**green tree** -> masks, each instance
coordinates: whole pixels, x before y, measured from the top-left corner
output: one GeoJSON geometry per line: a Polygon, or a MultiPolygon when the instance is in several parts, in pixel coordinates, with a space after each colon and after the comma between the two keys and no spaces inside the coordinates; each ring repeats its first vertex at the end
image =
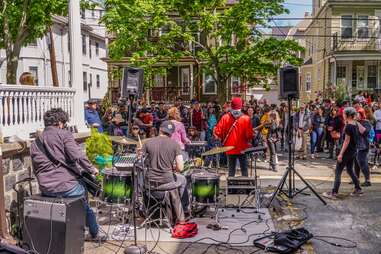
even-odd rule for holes
{"type": "MultiPolygon", "coordinates": [[[[21,49],[28,44],[45,35],[52,24],[54,15],[66,15],[68,8],[68,0],[0,0],[0,31],[3,31],[0,35],[0,49],[4,48],[6,52],[7,71],[6,78],[8,84],[16,84],[18,61],[21,49]]],[[[88,1],[81,1],[81,8],[91,8],[96,5],[88,1]]]]}
{"type": "Polygon", "coordinates": [[[201,65],[201,72],[209,73],[217,84],[219,100],[224,101],[226,82],[233,76],[239,77],[252,85],[257,84],[260,79],[275,75],[280,65],[287,62],[291,64],[300,64],[301,60],[296,57],[294,53],[303,49],[295,41],[274,39],[264,37],[259,27],[265,27],[271,17],[287,12],[282,4],[284,0],[240,0],[229,6],[226,0],[211,0],[207,1],[197,0],[136,0],[132,1],[118,0],[106,0],[106,14],[103,20],[107,27],[115,36],[109,47],[110,56],[115,59],[128,57],[131,64],[143,67],[149,73],[153,73],[159,62],[167,62],[170,68],[179,58],[186,56],[193,56],[201,65]],[[188,45],[194,45],[198,50],[193,50],[188,45]]]}

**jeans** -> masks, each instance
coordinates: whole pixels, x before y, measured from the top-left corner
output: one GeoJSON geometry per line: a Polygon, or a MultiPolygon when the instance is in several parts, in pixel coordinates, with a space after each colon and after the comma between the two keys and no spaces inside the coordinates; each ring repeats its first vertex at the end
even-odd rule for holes
{"type": "Polygon", "coordinates": [[[266,143],[269,153],[269,163],[272,170],[275,170],[276,168],[275,159],[276,161],[276,147],[274,142],[269,138],[267,138],[266,143]]]}
{"type": "Polygon", "coordinates": [[[312,131],[310,135],[311,141],[310,139],[311,147],[311,154],[314,154],[316,151],[316,149],[320,143],[323,135],[323,128],[317,128],[312,131]]]}
{"type": "Polygon", "coordinates": [[[96,217],[93,211],[89,205],[86,199],[86,190],[84,186],[82,184],[78,183],[78,184],[68,191],[59,193],[43,193],[44,196],[53,197],[60,197],[64,198],[75,197],[81,197],[83,198],[83,202],[86,214],[86,225],[89,229],[89,231],[92,237],[96,237],[98,233],[99,229],[99,227],[96,221],[96,217]]]}
{"type": "Polygon", "coordinates": [[[359,150],[357,153],[357,155],[355,161],[355,173],[358,179],[360,176],[360,168],[363,173],[365,178],[365,181],[369,182],[370,180],[370,174],[368,162],[368,156],[369,150],[368,149],[364,150],[359,150]]]}
{"type": "Polygon", "coordinates": [[[237,159],[238,159],[240,163],[241,173],[242,176],[248,176],[248,167],[247,158],[246,154],[236,154],[232,155],[227,155],[228,157],[228,163],[229,173],[229,177],[234,177],[236,172],[236,163],[237,159]]]}
{"type": "Polygon", "coordinates": [[[356,190],[361,190],[361,189],[358,178],[356,176],[353,171],[353,166],[355,158],[355,155],[349,157],[344,155],[343,158],[342,162],[337,162],[336,166],[334,186],[332,192],[333,193],[337,194],[338,193],[341,182],[341,176],[344,169],[345,168],[352,181],[354,184],[356,190]]]}

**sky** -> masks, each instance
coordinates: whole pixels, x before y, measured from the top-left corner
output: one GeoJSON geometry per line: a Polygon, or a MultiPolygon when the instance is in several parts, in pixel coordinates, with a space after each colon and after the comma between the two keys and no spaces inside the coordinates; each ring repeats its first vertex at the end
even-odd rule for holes
{"type": "MultiPolygon", "coordinates": [[[[284,4],[287,9],[289,9],[290,13],[278,16],[278,17],[287,18],[300,18],[304,17],[305,12],[307,12],[311,13],[312,11],[312,0],[285,0],[285,4],[284,4]]],[[[283,25],[281,26],[290,25],[294,25],[300,21],[301,20],[296,20],[288,21],[290,20],[282,21],[278,20],[280,21],[276,21],[277,25],[283,25]]]]}

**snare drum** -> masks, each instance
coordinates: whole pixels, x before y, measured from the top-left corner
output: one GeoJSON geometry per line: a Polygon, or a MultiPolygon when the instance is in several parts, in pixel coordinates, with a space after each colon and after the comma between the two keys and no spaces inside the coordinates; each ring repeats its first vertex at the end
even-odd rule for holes
{"type": "Polygon", "coordinates": [[[132,175],[130,171],[117,171],[105,170],[104,174],[103,183],[103,200],[110,203],[121,204],[125,203],[130,200],[131,200],[133,188],[132,181],[132,175]]]}
{"type": "Polygon", "coordinates": [[[192,174],[192,193],[193,201],[199,204],[213,204],[217,203],[217,198],[219,191],[219,175],[217,174],[206,172],[200,172],[202,173],[198,173],[192,174]]]}

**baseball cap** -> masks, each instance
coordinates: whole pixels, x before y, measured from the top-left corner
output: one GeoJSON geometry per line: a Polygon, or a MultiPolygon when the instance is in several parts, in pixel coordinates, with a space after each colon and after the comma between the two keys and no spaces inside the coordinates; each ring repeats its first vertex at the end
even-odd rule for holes
{"type": "Polygon", "coordinates": [[[172,135],[174,133],[175,129],[175,125],[170,121],[164,121],[160,126],[160,130],[165,133],[169,135],[172,135]]]}

